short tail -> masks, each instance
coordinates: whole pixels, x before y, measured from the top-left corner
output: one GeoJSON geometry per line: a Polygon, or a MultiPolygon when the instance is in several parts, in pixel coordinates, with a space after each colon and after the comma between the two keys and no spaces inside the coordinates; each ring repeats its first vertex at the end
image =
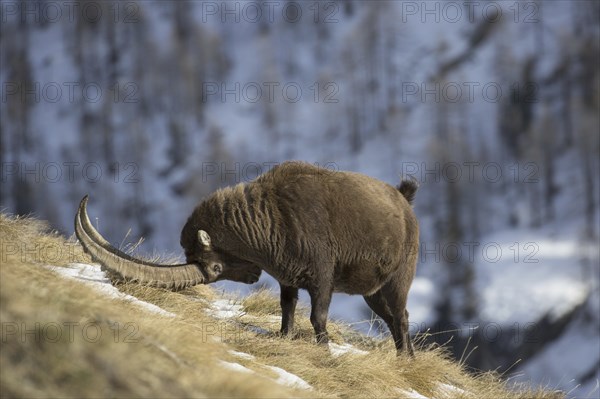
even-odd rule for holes
{"type": "Polygon", "coordinates": [[[400,184],[396,187],[409,203],[412,204],[419,186],[418,182],[413,176],[408,179],[403,179],[400,184]]]}

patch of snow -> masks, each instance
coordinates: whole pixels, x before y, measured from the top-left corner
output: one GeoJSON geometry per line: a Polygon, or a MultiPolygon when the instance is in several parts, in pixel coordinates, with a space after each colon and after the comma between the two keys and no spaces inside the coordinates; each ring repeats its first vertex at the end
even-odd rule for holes
{"type": "Polygon", "coordinates": [[[368,352],[357,348],[350,344],[346,343],[342,344],[342,345],[334,343],[329,343],[329,349],[332,356],[337,357],[348,353],[356,355],[364,355],[368,354],[368,352]]]}
{"type": "Polygon", "coordinates": [[[268,330],[258,326],[245,324],[244,327],[250,331],[260,335],[271,335],[272,333],[268,330]]]}
{"type": "Polygon", "coordinates": [[[220,359],[219,363],[221,366],[229,370],[248,374],[254,373],[254,371],[238,363],[229,362],[221,360],[220,359]]]}
{"type": "Polygon", "coordinates": [[[581,311],[561,336],[550,345],[545,348],[522,365],[518,370],[522,375],[518,377],[516,381],[528,382],[533,381],[544,384],[550,384],[554,381],[561,381],[557,387],[565,391],[571,391],[568,397],[595,397],[586,395],[594,388],[595,380],[600,378],[600,342],[598,338],[598,331],[600,327],[598,320],[590,317],[600,299],[596,291],[586,304],[586,308],[581,311]],[[591,374],[590,382],[581,386],[577,386],[582,376],[591,374]]]}
{"type": "Polygon", "coordinates": [[[447,399],[453,398],[457,396],[464,396],[469,394],[466,391],[462,389],[452,385],[444,383],[438,383],[436,391],[436,398],[440,399],[449,398],[447,399]]]}
{"type": "Polygon", "coordinates": [[[281,323],[281,316],[269,315],[261,317],[261,321],[266,322],[278,324],[281,323]]]}
{"type": "Polygon", "coordinates": [[[231,350],[227,351],[232,355],[243,359],[250,360],[254,360],[255,358],[256,357],[247,353],[231,350]]]}
{"type": "Polygon", "coordinates": [[[557,320],[584,302],[590,291],[589,282],[582,278],[582,274],[573,264],[581,250],[581,245],[572,239],[539,239],[539,234],[534,234],[525,230],[516,232],[512,230],[489,236],[483,244],[488,250],[476,251],[476,279],[477,291],[482,293],[481,315],[483,319],[504,325],[518,323],[536,322],[547,314],[553,320],[557,320]]]}
{"type": "Polygon", "coordinates": [[[226,299],[219,299],[212,302],[211,309],[208,309],[207,312],[214,317],[221,319],[226,319],[238,317],[244,314],[242,306],[234,303],[234,301],[226,299]]]}
{"type": "MultiPolygon", "coordinates": [[[[312,386],[296,375],[276,366],[268,366],[267,364],[266,368],[276,373],[278,377],[275,380],[276,383],[290,387],[307,390],[312,390],[312,386]]],[[[253,371],[237,363],[228,362],[224,361],[220,361],[220,364],[226,368],[236,371],[240,371],[248,373],[253,371]]],[[[255,356],[246,353],[233,350],[227,351],[232,355],[245,360],[255,360],[255,356]]]]}
{"type": "MultiPolygon", "coordinates": [[[[450,399],[459,396],[469,396],[468,392],[462,389],[452,385],[444,383],[438,383],[437,386],[436,393],[434,397],[436,399],[450,399]]],[[[412,399],[431,399],[423,395],[413,389],[407,390],[398,388],[397,391],[402,395],[401,398],[412,399]]]]}
{"type": "Polygon", "coordinates": [[[433,323],[436,318],[436,314],[434,310],[439,297],[438,293],[439,291],[430,278],[416,276],[413,281],[408,296],[407,310],[409,311],[410,317],[409,317],[411,325],[422,324],[428,324],[433,323]]]}
{"type": "Polygon", "coordinates": [[[95,264],[72,263],[65,267],[60,267],[48,265],[46,267],[64,277],[80,281],[92,287],[106,296],[127,301],[143,308],[153,313],[168,317],[174,317],[177,315],[165,310],[155,305],[139,299],[131,295],[125,294],[112,285],[110,280],[100,266],[95,264]]]}
{"type": "Polygon", "coordinates": [[[289,372],[285,370],[275,366],[265,366],[274,372],[279,376],[275,381],[281,385],[289,386],[289,387],[307,390],[312,390],[312,386],[304,380],[296,375],[289,372]]]}
{"type": "Polygon", "coordinates": [[[279,326],[281,322],[281,316],[269,315],[264,315],[258,316],[247,314],[245,314],[245,320],[256,320],[261,322],[262,323],[269,322],[267,323],[272,323],[275,325],[279,326]]]}
{"type": "Polygon", "coordinates": [[[408,390],[400,389],[398,387],[397,391],[402,395],[401,398],[406,399],[430,399],[430,398],[423,395],[412,389],[408,390]]]}

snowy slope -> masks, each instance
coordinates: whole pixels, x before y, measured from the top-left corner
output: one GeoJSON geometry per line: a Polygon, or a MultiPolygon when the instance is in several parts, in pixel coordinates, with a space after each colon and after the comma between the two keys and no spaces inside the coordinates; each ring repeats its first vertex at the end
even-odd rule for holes
{"type": "MultiPolygon", "coordinates": [[[[584,267],[575,265],[583,246],[572,237],[540,239],[540,233],[525,230],[518,232],[512,230],[497,233],[486,237],[482,243],[481,250],[476,252],[476,283],[477,291],[482,293],[480,307],[480,319],[505,325],[533,322],[548,314],[551,320],[559,319],[586,301],[594,286],[595,282],[586,278],[584,267]]],[[[598,262],[598,256],[591,261],[598,262]]]]}
{"type": "Polygon", "coordinates": [[[529,382],[534,381],[541,384],[546,384],[551,387],[557,387],[569,393],[567,397],[578,398],[591,398],[600,396],[600,342],[597,337],[600,326],[598,315],[600,313],[598,292],[596,291],[589,299],[585,308],[569,326],[567,330],[552,344],[523,364],[519,369],[522,374],[515,380],[529,382]]]}
{"type": "Polygon", "coordinates": [[[598,395],[597,385],[600,373],[600,307],[600,294],[597,277],[600,270],[599,246],[590,243],[578,241],[575,235],[568,231],[558,234],[524,229],[520,231],[504,231],[489,236],[481,243],[488,246],[489,252],[481,251],[476,258],[476,290],[481,293],[478,323],[484,326],[492,322],[500,329],[490,331],[491,340],[497,331],[521,331],[513,338],[519,342],[524,342],[543,333],[538,325],[543,321],[552,323],[576,313],[575,317],[561,335],[530,359],[517,367],[518,381],[526,381],[569,392],[569,397],[583,398],[598,395]]]}
{"type": "MultiPolygon", "coordinates": [[[[88,285],[103,295],[120,300],[124,300],[135,304],[145,311],[151,312],[161,316],[170,317],[177,317],[176,314],[166,311],[155,305],[138,299],[133,296],[121,293],[116,287],[112,286],[110,280],[97,264],[86,264],[77,263],[64,267],[45,266],[63,277],[88,285]]],[[[279,367],[267,365],[261,365],[264,369],[274,373],[277,377],[272,379],[275,383],[293,388],[305,390],[312,390],[312,386],[298,376],[279,367]]],[[[219,299],[214,301],[208,311],[213,317],[225,320],[234,319],[242,314],[241,306],[228,299],[219,299]]],[[[346,354],[357,355],[363,355],[368,352],[356,348],[349,344],[341,344],[330,343],[331,354],[335,357],[346,354]]],[[[256,372],[236,362],[220,360],[219,365],[229,371],[248,374],[252,374],[256,372]]],[[[229,353],[238,358],[253,361],[257,358],[247,353],[230,350],[229,353]]],[[[447,397],[446,393],[459,389],[446,384],[440,386],[441,398],[447,397]]],[[[415,390],[410,394],[417,394],[415,390]]]]}
{"type": "MultiPolygon", "coordinates": [[[[87,264],[76,263],[65,267],[46,266],[63,277],[75,280],[92,287],[100,293],[109,297],[134,303],[141,308],[145,310],[161,316],[170,317],[176,317],[176,314],[166,311],[155,305],[138,299],[133,296],[124,294],[111,284],[110,280],[97,264],[87,264]]],[[[273,366],[264,366],[277,374],[278,378],[273,380],[278,384],[295,388],[309,390],[313,388],[301,378],[281,368],[273,366]]],[[[240,310],[234,305],[230,305],[228,300],[217,300],[212,306],[214,310],[210,313],[216,317],[226,319],[234,317],[240,310]]],[[[238,363],[221,360],[219,364],[224,368],[231,371],[243,373],[254,373],[254,371],[247,368],[238,363]]],[[[253,359],[252,355],[233,351],[235,356],[247,359],[253,359]]]]}
{"type": "MultiPolygon", "coordinates": [[[[151,312],[159,316],[168,317],[177,317],[175,313],[168,312],[153,304],[140,300],[133,296],[121,293],[116,287],[112,286],[110,280],[97,264],[90,264],[74,263],[67,267],[45,266],[62,277],[70,279],[88,285],[101,294],[113,298],[130,302],[138,306],[144,311],[151,312]]],[[[256,362],[255,366],[277,376],[273,378],[263,375],[263,377],[271,379],[275,383],[297,389],[310,391],[314,388],[300,377],[280,367],[258,363],[256,357],[250,354],[229,349],[228,353],[234,357],[246,361],[256,362]]],[[[215,300],[211,303],[207,313],[218,319],[233,322],[243,314],[242,307],[232,300],[223,298],[215,300]]],[[[468,397],[472,395],[460,388],[440,381],[437,385],[436,394],[431,398],[444,399],[450,399],[457,395],[468,397]]],[[[329,347],[332,357],[338,357],[343,355],[358,356],[366,355],[367,351],[361,350],[348,343],[340,344],[330,343],[329,347]]],[[[222,368],[232,372],[247,374],[254,374],[258,372],[237,362],[219,360],[218,363],[222,368]]],[[[398,393],[408,398],[430,399],[414,390],[397,389],[398,393]]]]}
{"type": "MultiPolygon", "coordinates": [[[[48,174],[2,175],[3,193],[14,191],[13,183],[29,183],[25,198],[33,204],[29,210],[69,233],[77,202],[85,193],[91,193],[90,214],[101,232],[114,244],[143,235],[147,241],[141,249],[180,254],[179,231],[194,204],[218,186],[248,180],[256,175],[239,172],[248,161],[262,166],[292,158],[353,170],[396,184],[407,166],[418,165],[417,178],[423,183],[415,202],[424,244],[437,243],[448,214],[443,175],[424,176],[423,171],[441,161],[437,117],[441,113],[440,102],[421,94],[440,64],[470,47],[471,20],[433,22],[431,15],[405,13],[410,2],[381,2],[373,9],[368,3],[354,2],[350,13],[342,3],[336,3],[336,23],[319,25],[325,33],[317,33],[308,5],[300,24],[286,24],[279,15],[264,34],[258,24],[222,22],[218,16],[203,20],[202,3],[191,3],[189,12],[176,18],[175,7],[159,2],[139,2],[139,23],[94,25],[66,19],[44,25],[29,21],[26,40],[6,39],[24,47],[32,81],[45,85],[56,83],[64,90],[60,101],[36,100],[26,112],[27,125],[21,132],[3,100],[3,162],[23,162],[30,169],[51,163],[78,162],[73,181],[63,165],[57,182],[48,174]],[[231,86],[279,82],[275,100],[255,102],[215,96],[202,101],[202,80],[231,86]],[[71,101],[67,93],[68,82],[98,84],[104,92],[101,102],[87,101],[79,88],[71,101]],[[315,101],[311,89],[316,82],[336,84],[336,102],[315,101]],[[134,83],[138,89],[135,102],[113,101],[115,80],[122,84],[134,83]],[[220,168],[234,171],[234,181],[203,173],[204,162],[217,162],[220,168]],[[298,102],[284,101],[281,87],[287,83],[299,84],[304,94],[298,102]],[[177,37],[177,18],[190,17],[192,27],[184,39],[177,37]],[[349,138],[354,127],[361,132],[361,145],[353,151],[349,138]],[[111,62],[109,32],[120,50],[114,66],[111,62]],[[416,84],[422,92],[402,98],[402,86],[416,84]],[[104,175],[96,182],[92,167],[86,174],[82,167],[87,163],[100,167],[104,175]],[[135,165],[134,181],[127,181],[129,162],[135,165]],[[111,174],[109,163],[118,160],[118,174],[111,174]],[[208,139],[213,131],[219,132],[217,145],[208,139]],[[389,88],[395,88],[396,103],[392,102],[389,88]],[[182,155],[173,151],[177,144],[184,150],[182,155]],[[385,38],[396,40],[393,49],[385,38]]],[[[475,283],[479,321],[509,325],[534,322],[546,315],[557,320],[586,301],[598,288],[598,246],[580,238],[585,219],[584,180],[581,173],[579,144],[562,150],[556,164],[556,220],[536,230],[530,227],[534,219],[527,185],[514,184],[510,168],[514,154],[506,154],[497,126],[501,103],[486,100],[478,89],[473,100],[448,105],[450,114],[464,115],[463,124],[452,118],[443,121],[453,139],[465,145],[445,161],[499,162],[505,171],[499,184],[482,184],[480,168],[475,184],[460,186],[470,191],[462,199],[480,196],[469,206],[479,218],[478,230],[465,215],[460,224],[482,244],[475,251],[475,283]],[[502,252],[500,259],[492,261],[496,247],[502,252]],[[484,254],[480,251],[486,244],[496,244],[484,254]],[[519,223],[509,222],[514,212],[519,223]]],[[[578,11],[567,1],[548,2],[496,2],[503,10],[504,19],[493,26],[498,32],[446,78],[448,84],[496,83],[506,74],[505,97],[511,84],[517,84],[525,61],[538,56],[534,78],[543,79],[561,60],[562,43],[575,52],[572,18],[578,11]],[[539,23],[522,23],[532,9],[539,23]]],[[[408,300],[412,331],[423,330],[436,321],[435,306],[447,299],[440,297],[444,264],[422,260],[408,300]]],[[[364,301],[358,296],[334,295],[330,316],[376,334],[364,301]]],[[[565,373],[548,366],[545,373],[532,375],[537,381],[558,384],[580,375],[587,361],[565,373]]],[[[562,125],[556,105],[545,111],[537,99],[531,107],[536,124],[546,111],[553,125],[562,125]]],[[[586,341],[571,326],[555,344],[578,346],[586,341]]],[[[528,148],[517,166],[522,168],[525,162],[542,163],[541,148],[528,148]]],[[[19,199],[7,196],[1,205],[12,211],[23,205],[19,199]]],[[[19,19],[9,14],[2,29],[17,31],[19,19]]],[[[94,281],[103,279],[84,268],[71,270],[94,281]]],[[[231,283],[220,287],[245,293],[254,288],[231,283]]],[[[541,167],[536,175],[541,196],[545,171],[541,167]]],[[[552,347],[530,360],[543,364],[552,347]]],[[[573,131],[581,130],[586,121],[577,114],[573,131]]],[[[274,280],[264,277],[260,282],[276,287],[274,280]]],[[[4,81],[10,79],[6,67],[0,74],[4,81]]],[[[541,143],[552,143],[551,137],[544,135],[541,143]]],[[[600,337],[591,330],[590,342],[600,337]]],[[[300,300],[310,303],[305,292],[300,300]]]]}

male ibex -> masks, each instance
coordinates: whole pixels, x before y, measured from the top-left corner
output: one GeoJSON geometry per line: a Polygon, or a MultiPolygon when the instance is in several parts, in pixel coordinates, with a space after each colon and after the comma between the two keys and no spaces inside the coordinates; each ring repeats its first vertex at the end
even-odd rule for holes
{"type": "Polygon", "coordinates": [[[251,182],[219,190],[199,204],[188,219],[181,233],[181,242],[188,263],[181,265],[163,265],[138,260],[112,247],[92,226],[86,212],[87,196],[82,200],[75,221],[75,231],[84,248],[99,262],[125,279],[169,289],[180,289],[197,284],[208,283],[223,279],[252,283],[257,281],[263,269],[281,283],[282,331],[285,335],[292,331],[299,288],[306,289],[310,295],[312,308],[310,318],[319,344],[328,342],[326,327],[328,311],[333,292],[362,295],[371,309],[386,322],[392,334],[398,352],[413,353],[408,331],[407,295],[415,273],[419,242],[418,224],[410,204],[417,189],[416,181],[404,180],[397,188],[359,173],[329,171],[301,162],[287,162],[272,169],[251,182]]]}

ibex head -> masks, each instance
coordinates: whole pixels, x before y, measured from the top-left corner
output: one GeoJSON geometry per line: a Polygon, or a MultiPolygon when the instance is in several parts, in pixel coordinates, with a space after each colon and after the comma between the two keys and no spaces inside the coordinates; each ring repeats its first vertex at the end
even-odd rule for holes
{"type": "Polygon", "coordinates": [[[180,244],[184,250],[187,262],[203,265],[203,267],[213,270],[219,270],[218,280],[227,280],[251,284],[257,282],[262,271],[259,267],[241,259],[239,254],[234,255],[220,248],[220,237],[213,239],[209,233],[200,227],[201,221],[196,220],[195,214],[192,214],[183,228],[181,234],[180,244]]]}
{"type": "Polygon", "coordinates": [[[82,200],[75,218],[75,233],[87,253],[91,255],[92,259],[100,263],[103,267],[115,272],[127,281],[134,281],[142,284],[175,290],[183,289],[194,285],[211,283],[231,276],[238,277],[237,281],[252,283],[257,281],[260,274],[260,268],[256,274],[255,267],[231,267],[231,271],[225,265],[225,258],[212,248],[210,237],[204,230],[197,231],[196,236],[198,244],[203,250],[201,256],[191,256],[186,248],[187,264],[167,265],[137,259],[115,248],[99,234],[90,221],[86,209],[88,196],[85,196],[82,200]]]}

